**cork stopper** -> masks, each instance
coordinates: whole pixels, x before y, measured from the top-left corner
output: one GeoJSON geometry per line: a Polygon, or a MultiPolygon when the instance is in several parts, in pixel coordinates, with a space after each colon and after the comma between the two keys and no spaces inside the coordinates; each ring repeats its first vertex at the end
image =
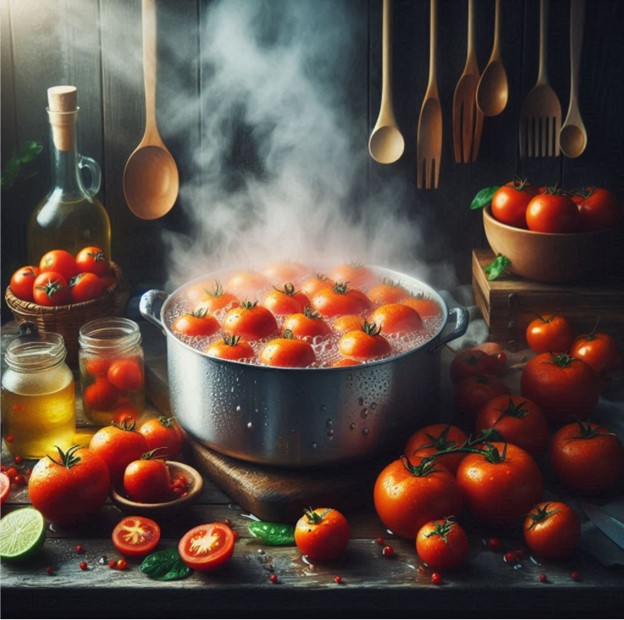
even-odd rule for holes
{"type": "Polygon", "coordinates": [[[48,88],[48,111],[54,144],[57,149],[61,151],[69,151],[73,149],[75,144],[75,123],[77,107],[77,87],[69,85],[61,85],[48,88]]]}

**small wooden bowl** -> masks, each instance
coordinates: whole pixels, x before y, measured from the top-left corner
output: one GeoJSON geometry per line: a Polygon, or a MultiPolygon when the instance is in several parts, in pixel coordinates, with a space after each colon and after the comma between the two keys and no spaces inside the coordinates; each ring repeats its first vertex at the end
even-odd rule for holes
{"type": "Polygon", "coordinates": [[[501,223],[492,216],[490,207],[483,208],[483,221],[486,238],[492,250],[496,255],[500,254],[512,261],[509,270],[516,275],[535,281],[549,283],[569,283],[621,274],[624,242],[624,225],[599,231],[571,233],[544,233],[518,228],[501,223]]]}
{"type": "Polygon", "coordinates": [[[170,501],[155,503],[142,503],[133,501],[128,498],[122,488],[113,488],[110,495],[113,503],[125,513],[148,517],[155,520],[171,518],[192,505],[196,500],[203,487],[203,478],[197,470],[187,464],[175,461],[166,461],[172,478],[182,475],[186,478],[189,487],[187,495],[170,501]]]}

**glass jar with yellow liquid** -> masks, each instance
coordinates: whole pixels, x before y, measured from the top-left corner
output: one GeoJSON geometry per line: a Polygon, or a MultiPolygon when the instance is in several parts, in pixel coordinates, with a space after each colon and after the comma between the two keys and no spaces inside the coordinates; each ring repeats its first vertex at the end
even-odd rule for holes
{"type": "Polygon", "coordinates": [[[96,195],[101,185],[101,169],[96,161],[78,153],[76,131],[78,112],[76,86],[56,86],[48,89],[48,114],[51,134],[50,138],[52,173],[52,186],[46,197],[37,205],[30,217],[27,234],[29,264],[38,265],[41,258],[46,252],[56,249],[64,249],[75,255],[85,246],[95,246],[103,250],[106,260],[111,260],[111,228],[108,213],[96,195]],[[87,169],[90,185],[86,185],[82,175],[82,169],[87,169]]]}
{"type": "Polygon", "coordinates": [[[59,446],[64,450],[71,446],[76,429],[75,398],[75,386],[73,373],[65,362],[66,350],[62,335],[53,333],[36,333],[15,337],[7,347],[5,357],[6,368],[2,377],[1,400],[2,422],[2,435],[8,450],[14,455],[18,454],[26,458],[41,458],[59,446]]]}

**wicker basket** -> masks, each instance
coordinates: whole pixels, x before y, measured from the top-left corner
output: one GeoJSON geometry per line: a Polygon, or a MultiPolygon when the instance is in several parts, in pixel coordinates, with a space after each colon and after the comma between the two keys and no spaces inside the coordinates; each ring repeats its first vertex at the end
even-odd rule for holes
{"type": "Polygon", "coordinates": [[[118,316],[123,314],[128,297],[121,284],[122,273],[118,265],[111,263],[112,270],[115,274],[115,279],[112,285],[98,298],[84,302],[60,306],[45,306],[22,300],[16,297],[8,286],[5,292],[5,300],[15,319],[18,324],[29,322],[34,324],[41,333],[53,332],[61,334],[64,338],[67,351],[67,363],[73,366],[77,364],[78,356],[78,336],[81,326],[88,321],[96,318],[108,316],[118,316]]]}

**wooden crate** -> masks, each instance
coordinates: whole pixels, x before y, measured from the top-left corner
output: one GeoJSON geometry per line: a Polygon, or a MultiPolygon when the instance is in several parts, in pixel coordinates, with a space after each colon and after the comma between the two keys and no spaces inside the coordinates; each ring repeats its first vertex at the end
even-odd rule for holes
{"type": "Polygon", "coordinates": [[[526,346],[525,333],[528,324],[537,314],[558,313],[569,319],[578,333],[589,331],[600,318],[599,328],[617,338],[620,344],[624,344],[624,283],[620,281],[585,283],[581,285],[553,285],[526,280],[514,275],[505,275],[493,281],[488,281],[484,269],[495,257],[491,249],[474,249],[472,255],[472,287],[475,300],[489,329],[491,339],[507,345],[512,351],[526,346]]]}

